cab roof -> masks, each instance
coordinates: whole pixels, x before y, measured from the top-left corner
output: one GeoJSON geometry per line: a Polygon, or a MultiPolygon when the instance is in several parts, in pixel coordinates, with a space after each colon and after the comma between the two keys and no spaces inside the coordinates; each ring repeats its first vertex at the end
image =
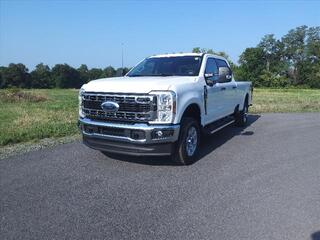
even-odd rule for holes
{"type": "Polygon", "coordinates": [[[149,58],[154,58],[175,57],[192,56],[198,56],[198,57],[206,55],[209,56],[221,59],[224,59],[225,61],[225,58],[221,56],[213,54],[203,53],[174,53],[170,54],[162,54],[150,56],[149,58]]]}
{"type": "Polygon", "coordinates": [[[191,56],[203,56],[203,53],[174,53],[170,54],[163,54],[150,56],[150,58],[154,58],[169,57],[176,57],[191,56]]]}

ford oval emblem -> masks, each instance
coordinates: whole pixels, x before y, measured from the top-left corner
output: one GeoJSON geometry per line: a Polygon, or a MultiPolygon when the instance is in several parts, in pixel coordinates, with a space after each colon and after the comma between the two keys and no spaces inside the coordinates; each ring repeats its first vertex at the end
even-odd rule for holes
{"type": "Polygon", "coordinates": [[[119,107],[119,104],[115,102],[109,101],[105,102],[104,101],[101,105],[101,107],[104,111],[105,112],[114,112],[118,111],[119,107]]]}

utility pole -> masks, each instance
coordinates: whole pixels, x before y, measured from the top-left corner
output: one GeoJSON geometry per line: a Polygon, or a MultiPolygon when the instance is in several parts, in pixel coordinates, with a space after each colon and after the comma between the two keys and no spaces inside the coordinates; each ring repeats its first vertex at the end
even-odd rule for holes
{"type": "Polygon", "coordinates": [[[124,55],[123,45],[125,44],[121,43],[121,59],[122,63],[121,68],[122,74],[121,72],[122,77],[124,72],[123,66],[124,68],[123,63],[123,53],[124,55]]]}

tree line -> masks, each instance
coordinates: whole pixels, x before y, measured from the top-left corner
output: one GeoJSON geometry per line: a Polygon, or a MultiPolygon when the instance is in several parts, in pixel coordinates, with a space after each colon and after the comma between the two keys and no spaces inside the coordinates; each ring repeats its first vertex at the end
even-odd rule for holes
{"type": "MultiPolygon", "coordinates": [[[[228,59],[231,64],[236,80],[243,80],[252,81],[254,86],[263,87],[285,87],[290,86],[320,88],[320,26],[314,27],[301,26],[291,30],[285,35],[278,40],[274,34],[266,34],[255,47],[246,48],[240,56],[238,63],[233,63],[225,52],[216,52],[211,49],[205,49],[197,47],[193,49],[193,52],[205,52],[220,55],[228,59]]],[[[103,69],[99,68],[95,68],[89,69],[84,63],[77,69],[72,67],[67,64],[56,64],[51,70],[49,66],[42,63],[38,64],[34,70],[29,72],[25,65],[11,63],[8,67],[0,66],[0,88],[12,87],[31,88],[78,88],[83,84],[91,80],[101,78],[120,76],[128,72],[128,68],[120,68],[116,69],[110,66],[103,69]]]]}
{"type": "Polygon", "coordinates": [[[320,26],[314,27],[301,26],[291,30],[285,35],[279,39],[275,38],[274,34],[268,34],[263,37],[256,47],[246,48],[239,58],[238,64],[232,63],[225,52],[215,52],[211,49],[206,49],[194,48],[192,52],[206,52],[220,55],[228,59],[231,63],[235,78],[239,80],[248,80],[253,82],[254,86],[269,87],[283,87],[292,86],[303,87],[320,88],[320,26]]]}
{"type": "Polygon", "coordinates": [[[126,74],[129,70],[128,68],[120,68],[116,69],[111,66],[109,66],[103,69],[99,68],[93,68],[89,69],[87,65],[83,64],[78,68],[74,68],[66,64],[56,64],[51,70],[49,66],[42,63],[38,64],[33,71],[29,72],[27,67],[21,63],[16,64],[12,63],[6,67],[0,66],[0,88],[8,88],[12,87],[27,88],[80,88],[83,84],[95,79],[119,76],[126,74]]]}

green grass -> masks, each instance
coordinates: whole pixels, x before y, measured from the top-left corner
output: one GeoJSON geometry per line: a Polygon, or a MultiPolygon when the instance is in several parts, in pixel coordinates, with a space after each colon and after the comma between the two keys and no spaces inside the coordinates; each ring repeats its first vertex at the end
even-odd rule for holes
{"type": "Polygon", "coordinates": [[[30,93],[27,95],[36,96],[32,98],[23,98],[19,100],[15,98],[11,99],[7,99],[5,90],[0,90],[0,147],[9,144],[29,141],[52,137],[61,137],[78,133],[77,127],[76,127],[78,111],[78,91],[69,89],[57,90],[59,89],[52,89],[50,90],[26,90],[22,92],[30,93]],[[40,101],[36,100],[38,99],[43,99],[40,101]]]}
{"type": "MultiPolygon", "coordinates": [[[[77,124],[78,112],[78,91],[71,89],[46,89],[42,90],[25,90],[9,95],[13,91],[0,90],[0,147],[5,145],[23,142],[36,141],[46,138],[56,138],[78,134],[77,124]]],[[[320,90],[294,89],[260,89],[254,89],[253,101],[253,105],[250,109],[251,113],[272,112],[320,112],[320,90]]]]}
{"type": "Polygon", "coordinates": [[[250,112],[254,113],[273,112],[320,112],[320,89],[275,89],[255,88],[253,95],[253,105],[250,109],[250,112]]]}

